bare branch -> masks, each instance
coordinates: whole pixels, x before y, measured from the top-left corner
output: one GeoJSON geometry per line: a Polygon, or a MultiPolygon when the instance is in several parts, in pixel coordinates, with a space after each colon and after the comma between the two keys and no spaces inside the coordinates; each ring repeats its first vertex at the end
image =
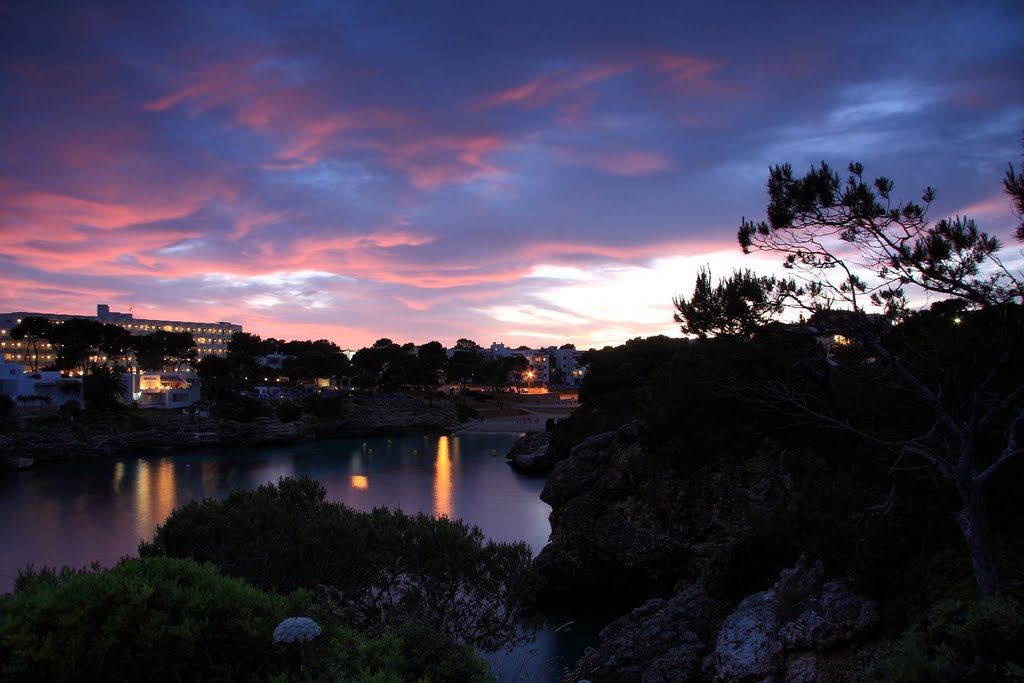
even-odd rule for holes
{"type": "Polygon", "coordinates": [[[1021,410],[1011,422],[1007,430],[1007,442],[1006,446],[998,458],[990,465],[978,475],[977,480],[983,485],[990,479],[1001,469],[1017,456],[1024,452],[1024,448],[1018,446],[1017,437],[1017,432],[1024,420],[1024,410],[1021,410]]]}

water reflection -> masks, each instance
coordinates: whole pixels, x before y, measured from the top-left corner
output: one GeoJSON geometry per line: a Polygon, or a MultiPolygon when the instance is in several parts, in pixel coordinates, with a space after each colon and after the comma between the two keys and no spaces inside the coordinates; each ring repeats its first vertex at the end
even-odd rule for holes
{"type": "MultiPolygon", "coordinates": [[[[152,535],[158,525],[163,523],[174,509],[177,501],[177,485],[172,458],[166,457],[152,463],[144,459],[138,460],[135,487],[135,528],[138,538],[147,538],[152,535]]],[[[117,465],[114,469],[114,489],[119,490],[120,480],[123,475],[123,463],[118,463],[121,467],[121,478],[117,465]]]]}
{"type": "MultiPolygon", "coordinates": [[[[517,476],[495,452],[507,452],[514,436],[469,434],[457,436],[342,439],[268,448],[180,451],[170,455],[86,459],[44,464],[0,477],[0,501],[4,502],[5,514],[0,516],[0,592],[10,591],[18,569],[28,564],[83,566],[97,560],[108,567],[125,555],[136,555],[139,540],[151,540],[156,529],[177,506],[208,497],[222,500],[233,488],[252,489],[285,476],[307,475],[324,483],[328,499],[365,511],[383,506],[408,512],[459,517],[480,526],[486,535],[500,541],[526,540],[536,554],[547,540],[549,507],[538,499],[544,480],[517,476]]],[[[504,680],[521,680],[523,660],[499,669],[504,680]]],[[[547,656],[549,650],[563,645],[552,637],[544,636],[535,646],[547,656]]],[[[550,675],[532,672],[527,679],[536,683],[555,679],[550,675]]]]}
{"type": "Polygon", "coordinates": [[[121,494],[121,486],[125,473],[125,466],[123,462],[119,461],[114,465],[114,475],[113,490],[115,494],[121,494]]]}
{"type": "Polygon", "coordinates": [[[441,436],[438,441],[437,453],[435,463],[434,490],[434,516],[443,517],[453,518],[451,460],[449,454],[449,436],[441,436]]]}

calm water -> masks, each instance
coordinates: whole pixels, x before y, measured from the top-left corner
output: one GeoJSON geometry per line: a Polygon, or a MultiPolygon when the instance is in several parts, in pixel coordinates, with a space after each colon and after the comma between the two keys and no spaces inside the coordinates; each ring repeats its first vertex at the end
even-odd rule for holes
{"type": "MultiPolygon", "coordinates": [[[[97,560],[106,567],[126,555],[135,556],[139,541],[151,539],[155,530],[175,508],[196,499],[225,497],[232,488],[250,489],[283,477],[307,475],[323,483],[329,499],[366,511],[380,506],[463,519],[480,527],[487,536],[499,541],[527,541],[535,555],[547,541],[549,507],[538,499],[544,480],[520,476],[509,468],[504,458],[515,436],[470,433],[466,435],[347,439],[233,451],[207,449],[134,457],[91,458],[44,464],[17,473],[0,473],[0,498],[6,511],[0,518],[0,591],[10,590],[18,570],[28,565],[85,565],[97,560]]],[[[568,615],[548,614],[549,625],[541,631],[535,644],[493,658],[499,680],[557,680],[558,661],[574,659],[593,637],[598,624],[588,622],[556,632],[556,626],[570,620],[568,615]]]]}

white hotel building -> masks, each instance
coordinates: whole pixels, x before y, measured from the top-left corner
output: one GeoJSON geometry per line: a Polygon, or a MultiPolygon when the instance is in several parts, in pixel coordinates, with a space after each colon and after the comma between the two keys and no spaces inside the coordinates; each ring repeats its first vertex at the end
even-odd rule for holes
{"type": "MultiPolygon", "coordinates": [[[[224,322],[193,322],[134,318],[133,314],[110,311],[108,304],[98,304],[96,316],[27,312],[16,312],[0,314],[0,361],[5,354],[10,362],[21,363],[27,367],[31,365],[30,350],[26,340],[15,340],[10,336],[11,330],[27,317],[42,317],[58,323],[73,318],[83,318],[121,326],[134,335],[144,335],[159,331],[192,333],[200,358],[211,355],[226,356],[229,342],[233,333],[243,331],[242,326],[224,322]]],[[[39,342],[37,353],[40,368],[54,362],[54,351],[48,342],[39,342]]]]}

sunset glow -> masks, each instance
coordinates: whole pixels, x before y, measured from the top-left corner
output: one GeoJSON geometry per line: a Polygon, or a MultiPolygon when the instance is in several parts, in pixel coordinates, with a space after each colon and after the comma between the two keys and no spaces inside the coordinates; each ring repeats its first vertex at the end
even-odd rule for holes
{"type": "Polygon", "coordinates": [[[680,334],[672,319],[672,296],[691,292],[697,269],[708,263],[716,276],[743,267],[767,270],[775,264],[743,257],[734,239],[741,217],[762,217],[769,165],[864,162],[868,174],[892,177],[899,197],[915,201],[926,184],[939,189],[933,217],[970,212],[982,228],[1006,239],[1014,222],[998,184],[1008,162],[1019,163],[1024,115],[1023,5],[1017,0],[936,4],[907,3],[787,3],[783,11],[755,3],[695,7],[687,3],[458,3],[437,7],[430,3],[308,3],[0,3],[0,142],[0,310],[92,315],[98,302],[140,318],[231,321],[259,335],[288,339],[330,339],[344,348],[361,348],[381,337],[418,343],[472,338],[482,344],[603,346],[650,334],[680,334]]]}

